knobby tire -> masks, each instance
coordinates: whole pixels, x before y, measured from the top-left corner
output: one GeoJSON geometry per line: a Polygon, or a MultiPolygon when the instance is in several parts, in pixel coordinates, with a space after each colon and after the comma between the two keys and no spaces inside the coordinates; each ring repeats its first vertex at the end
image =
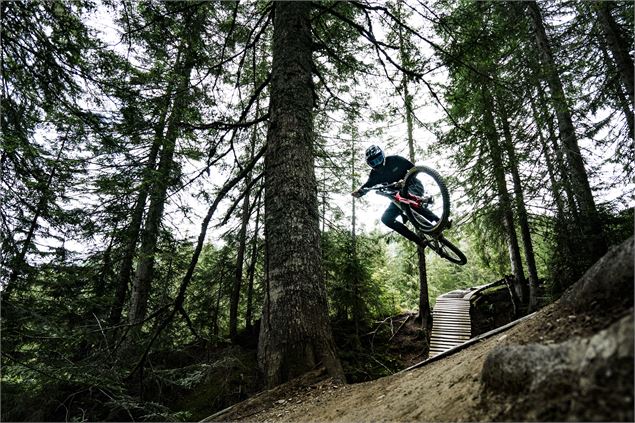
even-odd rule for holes
{"type": "Polygon", "coordinates": [[[467,263],[467,259],[463,252],[451,242],[441,235],[436,238],[436,240],[432,240],[428,246],[436,252],[440,256],[446,259],[451,262],[459,265],[463,265],[467,263]]]}
{"type": "Polygon", "coordinates": [[[404,186],[399,193],[403,196],[408,196],[408,187],[410,182],[414,180],[419,173],[424,173],[430,176],[437,185],[441,194],[443,202],[442,216],[436,216],[440,219],[434,225],[425,225],[419,221],[426,218],[418,212],[412,207],[408,205],[404,206],[404,211],[410,221],[417,229],[426,234],[436,235],[440,233],[446,226],[448,222],[450,211],[450,203],[449,192],[443,179],[437,171],[426,166],[416,166],[409,171],[404,181],[404,186]]]}

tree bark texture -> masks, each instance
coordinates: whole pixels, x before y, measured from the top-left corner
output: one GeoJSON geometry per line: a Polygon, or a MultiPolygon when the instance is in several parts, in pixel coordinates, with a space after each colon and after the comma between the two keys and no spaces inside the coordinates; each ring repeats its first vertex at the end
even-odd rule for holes
{"type": "Polygon", "coordinates": [[[323,277],[316,178],[314,173],[313,124],[312,42],[310,16],[311,6],[310,2],[277,2],[275,6],[270,114],[265,161],[265,232],[267,261],[266,272],[266,294],[258,350],[258,362],[267,386],[272,387],[305,373],[321,362],[332,376],[343,381],[343,370],[337,357],[329,321],[326,294],[323,277]]]}
{"type": "Polygon", "coordinates": [[[537,46],[541,60],[544,74],[551,91],[551,99],[556,112],[561,140],[566,150],[567,160],[569,164],[569,171],[573,189],[579,206],[586,247],[583,252],[593,261],[600,258],[607,251],[607,246],[602,227],[588,179],[587,174],[573,125],[571,112],[569,107],[555,62],[548,37],[543,22],[541,13],[538,4],[534,1],[529,1],[527,4],[533,26],[537,46]]]}
{"type": "Polygon", "coordinates": [[[253,314],[254,281],[256,267],[258,256],[258,240],[260,216],[261,204],[261,196],[259,195],[256,201],[256,210],[255,227],[251,242],[251,255],[250,264],[248,268],[248,278],[247,301],[245,320],[246,328],[250,330],[252,328],[253,314]]]}
{"type": "MultiPolygon", "coordinates": [[[[234,278],[230,301],[229,333],[231,338],[235,337],[237,333],[238,319],[238,312],[240,297],[241,285],[242,287],[244,261],[247,241],[246,237],[250,214],[250,194],[249,189],[244,198],[242,208],[241,225],[238,237],[238,249],[236,258],[236,262],[234,278]]],[[[251,180],[251,176],[249,174],[244,184],[248,185],[251,180]]]]}

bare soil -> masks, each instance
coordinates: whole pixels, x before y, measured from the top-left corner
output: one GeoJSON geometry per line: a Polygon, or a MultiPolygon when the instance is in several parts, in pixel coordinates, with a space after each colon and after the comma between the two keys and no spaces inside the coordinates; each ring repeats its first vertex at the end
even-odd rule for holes
{"type": "MultiPolygon", "coordinates": [[[[502,345],[536,343],[545,344],[558,343],[573,337],[588,337],[607,327],[624,315],[633,313],[633,308],[576,314],[556,302],[519,324],[445,358],[431,362],[419,368],[364,383],[345,385],[335,383],[318,370],[302,378],[265,392],[234,406],[226,412],[214,416],[215,421],[257,421],[261,422],[286,421],[341,421],[345,422],[388,421],[489,421],[500,420],[521,400],[512,396],[500,399],[495,403],[484,404],[481,392],[480,373],[486,356],[494,348],[502,345]]],[[[538,401],[536,407],[542,406],[538,401]]]]}
{"type": "Polygon", "coordinates": [[[631,238],[616,248],[612,249],[557,301],[506,330],[484,338],[452,354],[418,367],[369,382],[345,385],[335,383],[317,371],[251,398],[209,418],[218,421],[340,421],[344,422],[481,421],[634,421],[633,379],[634,367],[633,314],[633,276],[635,241],[631,238]],[[496,358],[515,350],[518,355],[496,358]],[[531,350],[541,352],[532,356],[531,350]]]}

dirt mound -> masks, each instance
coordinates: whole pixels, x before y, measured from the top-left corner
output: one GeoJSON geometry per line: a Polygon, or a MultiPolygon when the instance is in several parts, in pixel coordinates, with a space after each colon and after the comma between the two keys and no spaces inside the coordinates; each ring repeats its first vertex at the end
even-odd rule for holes
{"type": "Polygon", "coordinates": [[[562,299],[508,330],[483,340],[454,354],[416,369],[369,382],[342,386],[329,380],[294,382],[260,395],[258,408],[246,401],[214,417],[218,420],[273,421],[411,421],[577,420],[633,421],[633,238],[595,265],[562,299]],[[496,387],[500,380],[512,380],[515,388],[502,390],[496,387]],[[538,361],[549,362],[540,369],[532,371],[531,358],[535,355],[538,361]],[[601,284],[611,284],[604,291],[601,284]]]}

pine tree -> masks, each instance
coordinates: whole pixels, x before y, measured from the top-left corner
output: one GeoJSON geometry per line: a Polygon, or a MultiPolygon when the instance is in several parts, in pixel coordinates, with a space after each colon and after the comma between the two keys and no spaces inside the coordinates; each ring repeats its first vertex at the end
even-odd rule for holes
{"type": "Polygon", "coordinates": [[[267,254],[267,289],[258,348],[259,363],[268,386],[273,386],[308,371],[321,361],[333,377],[343,379],[343,372],[336,353],[330,328],[321,264],[320,235],[318,223],[317,190],[313,166],[313,90],[311,76],[313,64],[311,44],[310,7],[308,3],[276,3],[274,22],[272,74],[270,106],[270,123],[267,139],[267,151],[265,159],[265,231],[267,254]]]}

